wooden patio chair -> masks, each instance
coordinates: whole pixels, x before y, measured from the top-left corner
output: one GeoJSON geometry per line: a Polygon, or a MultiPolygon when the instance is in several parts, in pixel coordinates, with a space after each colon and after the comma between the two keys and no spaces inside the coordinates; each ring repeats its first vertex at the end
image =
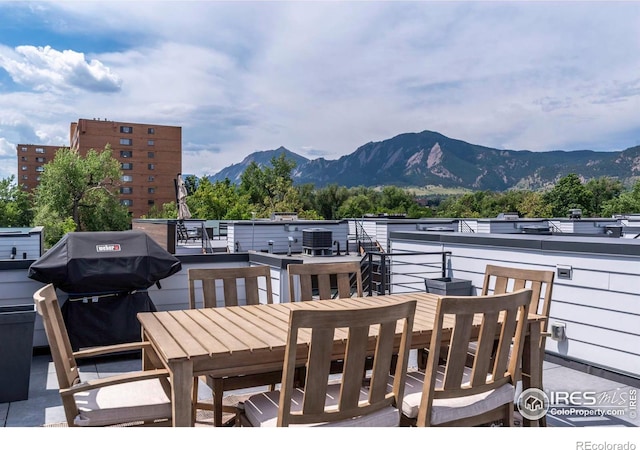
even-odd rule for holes
{"type": "MultiPolygon", "coordinates": [[[[192,309],[198,307],[210,308],[260,304],[261,296],[264,303],[272,304],[272,289],[270,269],[267,265],[247,267],[227,268],[188,269],[189,297],[189,304],[192,309]],[[201,285],[201,298],[196,285],[201,285]],[[222,295],[217,295],[220,288],[222,295]]],[[[272,372],[245,374],[220,378],[206,375],[202,378],[211,389],[213,398],[212,404],[207,404],[198,400],[198,386],[197,379],[194,385],[194,421],[196,409],[204,409],[213,411],[214,426],[223,426],[223,412],[235,414],[237,409],[234,404],[227,405],[223,404],[224,392],[239,389],[267,386],[273,386],[281,381],[281,370],[272,372]]],[[[234,424],[233,416],[225,423],[234,424]]]]}
{"type": "Polygon", "coordinates": [[[342,261],[344,262],[322,263],[288,264],[288,270],[290,301],[328,300],[335,298],[348,298],[354,295],[359,297],[363,295],[361,267],[359,261],[342,261]],[[352,286],[352,281],[355,281],[355,290],[352,286]]]}
{"type": "MultiPolygon", "coordinates": [[[[363,293],[361,268],[359,261],[343,261],[332,263],[316,263],[288,264],[288,275],[290,298],[290,302],[299,301],[326,300],[338,298],[349,298],[353,296],[361,297],[363,293]],[[355,288],[351,287],[355,280],[355,288]]],[[[340,372],[342,360],[332,361],[332,373],[340,372]]],[[[300,368],[300,373],[298,379],[299,384],[304,383],[304,368],[300,368]]],[[[370,369],[370,364],[367,364],[366,370],[370,369]]]]}
{"type": "Polygon", "coordinates": [[[55,289],[51,283],[34,293],[33,298],[38,313],[42,318],[57,376],[60,394],[68,426],[157,425],[171,425],[172,412],[170,384],[167,370],[157,369],[132,372],[96,379],[82,380],[76,360],[83,357],[91,357],[141,349],[145,349],[145,355],[152,355],[148,342],[129,343],[98,347],[73,352],[63,319],[55,289]]]}
{"type": "Polygon", "coordinates": [[[284,427],[292,425],[357,427],[372,426],[398,426],[400,422],[399,406],[402,401],[416,301],[409,301],[389,306],[346,309],[297,309],[290,312],[289,327],[281,389],[254,395],[239,406],[239,424],[247,426],[263,427],[274,426],[284,427]],[[340,377],[331,376],[329,368],[334,347],[335,333],[344,333],[342,344],[345,349],[343,371],[340,377]],[[398,366],[401,370],[390,390],[387,385],[391,370],[397,329],[402,330],[399,348],[398,366]],[[304,388],[295,388],[296,364],[301,358],[306,360],[306,380],[304,388]],[[374,348],[372,375],[369,387],[363,388],[362,372],[368,355],[374,348]],[[299,336],[310,334],[310,345],[298,345],[299,336]],[[377,328],[376,337],[369,337],[371,327],[377,328]]]}
{"type": "Polygon", "coordinates": [[[514,397],[518,378],[532,290],[524,289],[511,293],[483,296],[446,296],[439,299],[425,371],[412,371],[407,374],[404,400],[402,405],[403,423],[420,426],[473,426],[500,421],[506,426],[513,426],[514,397]],[[466,365],[470,340],[477,340],[476,356],[471,367],[466,365]],[[441,349],[449,350],[445,358],[439,358],[441,349]],[[443,333],[443,328],[453,326],[451,333],[443,333]],[[474,326],[473,320],[480,321],[474,326]],[[495,348],[496,336],[499,336],[495,348]]]}
{"type": "MultiPolygon", "coordinates": [[[[532,294],[530,310],[548,318],[549,316],[555,272],[546,270],[524,269],[493,265],[486,265],[481,295],[510,293],[523,288],[532,288],[532,294]]],[[[546,338],[549,334],[546,330],[547,320],[543,320],[541,324],[542,335],[539,345],[541,362],[543,360],[546,338]]],[[[418,359],[421,368],[424,369],[427,357],[426,349],[420,349],[418,359]]],[[[471,342],[469,353],[471,359],[474,353],[475,343],[471,342]]]]}
{"type": "MultiPolygon", "coordinates": [[[[510,292],[527,287],[532,289],[532,295],[530,307],[530,311],[545,317],[540,323],[541,334],[538,347],[540,366],[542,368],[545,354],[546,338],[551,335],[547,329],[552,297],[555,272],[550,270],[524,269],[493,265],[486,265],[485,274],[482,291],[482,296],[491,293],[498,294],[510,292]]],[[[540,426],[546,426],[546,415],[539,420],[540,426]]],[[[473,355],[473,347],[470,347],[470,355],[473,355]]],[[[543,380],[539,380],[541,390],[543,380]]],[[[521,375],[530,375],[522,373],[521,375]]]]}
{"type": "Polygon", "coordinates": [[[546,317],[541,323],[542,337],[540,343],[541,357],[543,357],[546,338],[548,335],[546,328],[550,310],[555,273],[554,271],[544,270],[525,269],[491,265],[486,265],[483,286],[481,295],[496,294],[511,292],[524,288],[532,288],[532,294],[530,311],[546,317]]]}

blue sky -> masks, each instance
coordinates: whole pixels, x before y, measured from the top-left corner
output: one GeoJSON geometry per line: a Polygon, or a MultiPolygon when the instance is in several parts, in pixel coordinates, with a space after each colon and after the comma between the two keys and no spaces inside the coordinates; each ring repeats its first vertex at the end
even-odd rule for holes
{"type": "Polygon", "coordinates": [[[254,2],[182,1],[92,1],[0,2],[0,179],[16,174],[16,144],[69,145],[69,123],[82,117],[183,126],[183,172],[202,176],[214,173],[254,152],[283,146],[306,157],[336,159],[371,141],[379,141],[407,132],[434,131],[475,144],[514,150],[621,150],[640,144],[640,2],[546,1],[521,2],[341,1],[254,2]]]}

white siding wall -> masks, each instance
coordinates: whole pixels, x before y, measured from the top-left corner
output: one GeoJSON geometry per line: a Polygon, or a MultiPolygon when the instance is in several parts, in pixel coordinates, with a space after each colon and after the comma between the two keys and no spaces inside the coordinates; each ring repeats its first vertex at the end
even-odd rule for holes
{"type": "Polygon", "coordinates": [[[373,238],[379,243],[380,247],[386,251],[388,251],[388,235],[389,231],[394,226],[387,222],[378,222],[376,228],[376,232],[373,238]]]}
{"type": "MultiPolygon", "coordinates": [[[[322,228],[332,231],[332,241],[339,241],[341,254],[346,250],[348,230],[350,225],[346,222],[319,224],[318,223],[302,224],[298,222],[284,222],[273,225],[273,222],[263,223],[256,221],[255,227],[249,222],[237,222],[229,224],[229,233],[228,246],[232,247],[231,252],[235,252],[235,243],[239,242],[239,252],[246,252],[252,250],[265,252],[269,250],[269,241],[273,241],[273,254],[286,254],[289,250],[289,237],[294,238],[290,248],[293,254],[302,253],[303,235],[303,230],[314,228],[322,228]]],[[[337,245],[332,247],[337,250],[337,245]]]]}
{"type": "Polygon", "coordinates": [[[485,264],[505,265],[525,268],[557,271],[557,265],[570,266],[572,270],[572,279],[555,278],[549,324],[558,322],[566,324],[567,341],[559,342],[547,338],[546,351],[572,359],[586,362],[596,366],[618,370],[640,377],[640,259],[630,256],[549,251],[447,242],[396,240],[392,239],[393,251],[452,251],[449,276],[471,280],[476,289],[481,289],[485,264]]]}
{"type": "Polygon", "coordinates": [[[8,236],[6,235],[0,236],[0,260],[21,259],[33,260],[39,258],[41,255],[41,236],[39,233],[30,235],[22,234],[14,236],[8,236]],[[15,258],[11,258],[12,250],[15,246],[16,252],[15,258]]]}
{"type": "MultiPolygon", "coordinates": [[[[241,262],[233,263],[226,262],[222,263],[182,263],[182,270],[165,279],[160,281],[161,289],[159,289],[154,285],[148,289],[149,296],[158,310],[171,310],[184,309],[189,307],[188,300],[188,288],[187,269],[192,268],[236,267],[248,266],[249,264],[245,262],[241,262]]],[[[271,279],[273,294],[273,303],[279,303],[282,297],[280,280],[281,270],[273,267],[271,269],[271,279]]],[[[201,296],[201,287],[196,295],[201,296]]],[[[223,296],[221,288],[218,296],[223,296]]]]}

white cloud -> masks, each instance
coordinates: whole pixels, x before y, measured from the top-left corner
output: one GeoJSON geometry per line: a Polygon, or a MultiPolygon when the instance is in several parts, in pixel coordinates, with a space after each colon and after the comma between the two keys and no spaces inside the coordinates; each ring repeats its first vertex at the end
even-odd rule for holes
{"type": "Polygon", "coordinates": [[[8,47],[0,45],[0,63],[15,81],[32,91],[0,94],[0,135],[13,142],[48,140],[42,144],[60,145],[68,140],[69,122],[85,117],[183,126],[183,172],[210,175],[256,151],[284,146],[307,157],[337,158],[368,142],[390,138],[398,134],[428,129],[476,144],[502,148],[538,150],[577,149],[619,150],[639,143],[637,113],[640,107],[640,43],[637,37],[640,2],[216,2],[134,2],[116,2],[50,2],[39,4],[49,23],[66,36],[66,45],[8,47]],[[79,43],[89,35],[96,48],[88,50],[79,43]],[[106,49],[99,47],[102,40],[113,44],[106,49]]]}
{"type": "Polygon", "coordinates": [[[7,141],[8,140],[0,136],[0,157],[4,157],[8,156],[15,157],[16,151],[16,146],[11,143],[7,141]]]}
{"type": "Polygon", "coordinates": [[[112,92],[120,89],[121,79],[99,61],[95,59],[87,61],[84,54],[70,50],[59,51],[48,46],[38,47],[24,45],[16,47],[14,52],[3,51],[0,55],[0,66],[6,70],[15,82],[32,88],[37,91],[48,91],[52,89],[59,89],[78,88],[92,92],[112,92]]]}

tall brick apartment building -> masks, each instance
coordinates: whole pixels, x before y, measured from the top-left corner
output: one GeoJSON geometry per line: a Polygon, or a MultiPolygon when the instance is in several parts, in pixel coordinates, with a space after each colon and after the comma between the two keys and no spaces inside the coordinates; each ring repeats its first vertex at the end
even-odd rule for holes
{"type": "MultiPolygon", "coordinates": [[[[120,162],[123,175],[120,196],[121,202],[129,207],[132,217],[137,218],[148,213],[149,209],[154,205],[160,208],[162,204],[176,200],[174,180],[182,170],[182,127],[99,120],[80,119],[70,124],[70,148],[78,150],[82,156],[90,149],[102,150],[107,144],[111,145],[113,157],[120,162]]],[[[18,155],[18,182],[31,190],[37,185],[43,164],[52,160],[58,147],[19,144],[17,149],[18,155]]]]}

